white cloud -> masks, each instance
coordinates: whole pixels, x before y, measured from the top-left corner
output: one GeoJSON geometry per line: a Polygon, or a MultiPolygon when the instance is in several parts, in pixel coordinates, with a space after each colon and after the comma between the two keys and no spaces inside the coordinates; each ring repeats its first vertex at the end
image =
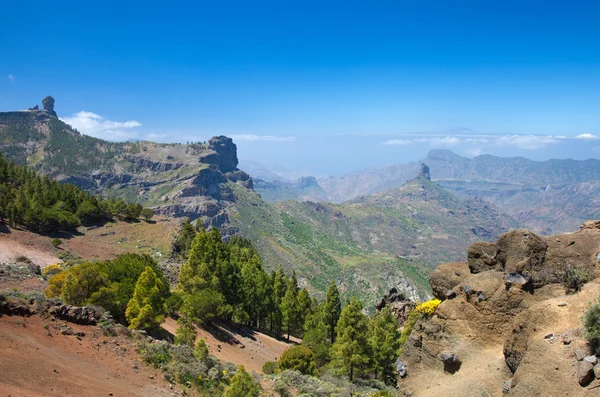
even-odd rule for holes
{"type": "Polygon", "coordinates": [[[407,145],[411,143],[411,141],[410,140],[400,139],[392,139],[394,140],[389,140],[381,143],[384,145],[407,145]]]}
{"type": "Polygon", "coordinates": [[[257,141],[280,142],[290,142],[295,141],[295,137],[290,136],[286,137],[280,136],[262,135],[243,134],[237,135],[231,135],[231,138],[235,141],[257,141]]]}
{"type": "Polygon", "coordinates": [[[10,74],[6,77],[11,81],[14,81],[15,78],[14,75],[10,74]]]}
{"type": "Polygon", "coordinates": [[[506,135],[504,136],[498,136],[494,139],[493,143],[498,146],[514,146],[521,149],[530,150],[534,150],[542,148],[551,144],[555,144],[560,141],[554,137],[550,136],[526,135],[506,135]]]}
{"type": "Polygon", "coordinates": [[[119,141],[138,138],[137,132],[130,130],[141,126],[140,122],[133,120],[121,122],[107,120],[99,115],[92,112],[82,111],[75,114],[71,117],[62,118],[61,120],[75,128],[82,133],[94,137],[112,141],[119,141]]]}
{"type": "Polygon", "coordinates": [[[581,134],[575,137],[575,139],[588,140],[595,140],[600,139],[598,136],[588,133],[583,133],[585,134],[581,134]]]}

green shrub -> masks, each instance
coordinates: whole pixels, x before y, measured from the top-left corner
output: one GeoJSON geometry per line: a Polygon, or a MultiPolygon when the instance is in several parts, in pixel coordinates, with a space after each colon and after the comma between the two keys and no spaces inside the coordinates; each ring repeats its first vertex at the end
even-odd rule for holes
{"type": "Polygon", "coordinates": [[[297,370],[304,374],[311,375],[315,374],[316,368],[315,358],[311,349],[304,345],[297,346],[294,346],[286,350],[282,355],[278,366],[283,369],[297,370]]]}
{"type": "Polygon", "coordinates": [[[412,332],[413,328],[417,321],[421,318],[422,314],[417,310],[413,309],[409,314],[407,319],[403,326],[400,338],[400,344],[399,355],[401,355],[403,347],[412,332]]]}
{"type": "Polygon", "coordinates": [[[53,238],[55,239],[52,239],[51,243],[54,248],[59,248],[62,244],[62,240],[58,238],[53,238]]]}
{"type": "Polygon", "coordinates": [[[596,300],[591,302],[588,308],[583,317],[583,322],[586,334],[586,337],[594,347],[597,354],[600,354],[600,295],[596,300]]]}
{"type": "Polygon", "coordinates": [[[140,350],[140,354],[146,363],[153,366],[157,368],[164,368],[170,362],[171,358],[171,351],[169,343],[165,341],[158,341],[160,342],[149,343],[145,342],[140,350]]]}
{"type": "Polygon", "coordinates": [[[579,292],[585,283],[589,281],[589,271],[586,269],[582,269],[569,266],[563,275],[563,283],[568,292],[579,292]]]}
{"type": "Polygon", "coordinates": [[[264,374],[269,375],[276,373],[278,366],[276,362],[270,361],[268,362],[267,362],[263,365],[262,370],[264,374]]]}

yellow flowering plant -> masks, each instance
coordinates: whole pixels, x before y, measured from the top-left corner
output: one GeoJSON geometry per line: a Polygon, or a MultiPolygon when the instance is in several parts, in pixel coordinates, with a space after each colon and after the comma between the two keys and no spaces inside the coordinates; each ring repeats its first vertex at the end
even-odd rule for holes
{"type": "Polygon", "coordinates": [[[433,315],[436,309],[442,301],[438,299],[434,299],[422,303],[416,306],[416,310],[420,313],[429,316],[433,315]]]}

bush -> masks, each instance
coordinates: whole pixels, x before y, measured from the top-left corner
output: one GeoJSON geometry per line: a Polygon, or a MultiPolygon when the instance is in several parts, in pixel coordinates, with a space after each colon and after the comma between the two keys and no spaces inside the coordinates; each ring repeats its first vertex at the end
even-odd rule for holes
{"type": "Polygon", "coordinates": [[[600,295],[595,301],[591,302],[588,308],[583,317],[583,322],[586,333],[586,337],[590,342],[595,349],[596,354],[600,354],[600,295]]]}
{"type": "Polygon", "coordinates": [[[276,373],[277,371],[278,366],[276,362],[270,361],[268,362],[267,362],[263,365],[262,370],[264,374],[269,375],[276,373]]]}
{"type": "Polygon", "coordinates": [[[62,244],[62,240],[58,239],[60,238],[55,238],[53,239],[52,239],[51,243],[54,248],[59,248],[62,244]]]}
{"type": "Polygon", "coordinates": [[[240,366],[235,376],[232,377],[231,382],[231,387],[225,392],[224,397],[258,397],[261,390],[260,386],[246,370],[243,366],[240,366]]]}
{"type": "Polygon", "coordinates": [[[297,346],[294,346],[286,350],[282,355],[278,366],[283,369],[297,370],[304,374],[311,375],[315,374],[316,368],[315,358],[311,349],[304,345],[297,346]]]}
{"type": "Polygon", "coordinates": [[[585,283],[589,282],[589,271],[586,269],[581,269],[569,266],[563,274],[563,283],[568,292],[579,292],[585,283]]]}
{"type": "Polygon", "coordinates": [[[171,359],[171,354],[169,342],[163,341],[158,342],[149,343],[145,342],[140,350],[140,354],[146,363],[153,366],[157,368],[164,368],[169,363],[171,359]]]}
{"type": "Polygon", "coordinates": [[[52,264],[45,267],[42,272],[44,279],[48,279],[57,274],[63,271],[63,269],[59,263],[55,263],[57,264],[52,264]]]}

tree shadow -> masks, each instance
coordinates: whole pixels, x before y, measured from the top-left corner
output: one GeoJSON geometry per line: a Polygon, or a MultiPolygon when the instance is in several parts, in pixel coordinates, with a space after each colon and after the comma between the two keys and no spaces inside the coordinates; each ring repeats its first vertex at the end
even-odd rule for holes
{"type": "Polygon", "coordinates": [[[1,222],[0,223],[0,233],[8,234],[12,233],[11,232],[9,228],[5,223],[1,222]]]}

